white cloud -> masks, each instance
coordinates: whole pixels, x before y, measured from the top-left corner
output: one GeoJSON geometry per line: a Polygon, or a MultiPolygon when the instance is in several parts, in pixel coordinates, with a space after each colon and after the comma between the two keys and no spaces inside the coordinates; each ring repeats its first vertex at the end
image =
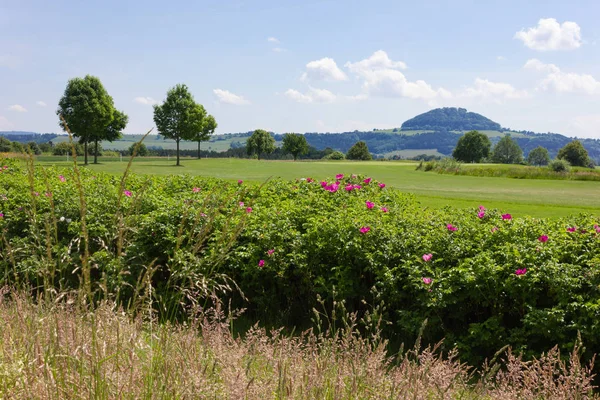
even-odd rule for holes
{"type": "Polygon", "coordinates": [[[451,97],[451,93],[447,90],[443,88],[435,89],[429,84],[422,80],[409,81],[399,69],[403,69],[407,68],[406,64],[400,61],[396,62],[392,61],[383,50],[379,50],[367,59],[353,63],[348,62],[345,65],[350,71],[363,80],[363,89],[365,93],[385,97],[406,97],[416,99],[420,99],[431,100],[437,98],[447,98],[451,97]]]}
{"type": "Polygon", "coordinates": [[[226,90],[218,89],[214,89],[213,92],[217,97],[219,102],[228,104],[237,105],[247,105],[251,103],[242,96],[233,93],[226,90]]]}
{"type": "Polygon", "coordinates": [[[586,138],[594,138],[598,139],[598,137],[600,130],[600,114],[593,114],[587,115],[576,116],[572,121],[570,125],[570,130],[569,134],[579,137],[586,138]]]}
{"type": "Polygon", "coordinates": [[[545,78],[538,83],[538,88],[542,90],[553,90],[557,92],[581,93],[591,95],[600,94],[600,81],[596,80],[593,76],[586,74],[569,73],[563,72],[560,68],[553,64],[545,64],[539,60],[535,59],[530,59],[525,63],[524,68],[542,72],[546,74],[545,78]]]}
{"type": "Polygon", "coordinates": [[[310,87],[308,92],[302,93],[298,91],[293,89],[289,89],[285,92],[285,96],[292,100],[302,103],[330,103],[334,102],[337,98],[337,96],[329,90],[310,87]]]}
{"type": "Polygon", "coordinates": [[[498,56],[495,58],[499,61],[504,61],[507,59],[503,56],[498,56]]]}
{"type": "Polygon", "coordinates": [[[344,81],[348,79],[347,75],[340,69],[332,58],[326,57],[319,60],[309,62],[306,66],[306,72],[302,76],[302,80],[312,80],[316,81],[320,80],[331,81],[344,81]]]}
{"type": "Polygon", "coordinates": [[[271,43],[279,44],[280,42],[277,38],[273,37],[269,37],[268,36],[267,41],[271,43]]]}
{"type": "Polygon", "coordinates": [[[48,105],[43,101],[37,101],[36,104],[41,107],[45,107],[48,105]]]}
{"type": "Polygon", "coordinates": [[[399,61],[395,62],[390,59],[386,52],[382,50],[379,50],[375,52],[367,59],[362,60],[358,62],[354,63],[347,62],[345,66],[351,70],[349,71],[356,73],[360,73],[366,70],[389,69],[407,69],[406,63],[399,61]]]}
{"type": "Polygon", "coordinates": [[[21,105],[17,104],[15,104],[8,107],[8,110],[12,111],[21,112],[27,112],[27,109],[21,105]]]}
{"type": "Polygon", "coordinates": [[[288,51],[284,48],[276,47],[272,49],[274,52],[283,52],[288,51]]]}
{"type": "Polygon", "coordinates": [[[158,103],[158,101],[157,101],[151,97],[137,97],[133,100],[137,103],[145,105],[153,105],[158,103]]]}
{"type": "Polygon", "coordinates": [[[508,83],[493,82],[486,79],[476,78],[474,86],[466,89],[461,95],[465,97],[476,97],[480,98],[491,99],[495,101],[499,101],[505,99],[521,99],[526,98],[529,96],[526,90],[518,90],[508,83]]]}
{"type": "Polygon", "coordinates": [[[530,28],[526,31],[522,30],[516,33],[514,38],[523,41],[524,45],[532,49],[540,51],[565,50],[572,50],[580,47],[582,43],[580,29],[579,25],[575,22],[567,21],[561,24],[555,18],[539,19],[537,27],[530,28]]]}

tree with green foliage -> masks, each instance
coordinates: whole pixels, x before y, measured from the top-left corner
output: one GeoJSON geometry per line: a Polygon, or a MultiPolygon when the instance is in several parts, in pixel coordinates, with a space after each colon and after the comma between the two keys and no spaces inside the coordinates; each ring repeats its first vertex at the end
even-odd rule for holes
{"type": "Polygon", "coordinates": [[[283,138],[282,147],[284,152],[287,153],[292,154],[295,162],[297,159],[298,155],[303,155],[308,153],[309,149],[308,144],[305,137],[300,134],[290,133],[286,133],[283,138]]]}
{"type": "Polygon", "coordinates": [[[560,149],[557,155],[557,159],[563,159],[569,162],[569,164],[573,166],[588,167],[590,164],[590,159],[587,151],[579,140],[573,140],[560,149]]]}
{"type": "MultiPolygon", "coordinates": [[[[66,142],[62,142],[52,147],[52,155],[72,155],[72,147],[70,143],[66,142]]],[[[78,156],[84,155],[84,149],[82,143],[74,143],[76,154],[78,156]]]]}
{"type": "Polygon", "coordinates": [[[48,153],[52,152],[52,143],[50,142],[46,142],[48,143],[41,143],[40,142],[39,147],[43,154],[44,153],[48,153]]]}
{"type": "MultiPolygon", "coordinates": [[[[87,74],[84,78],[75,78],[70,80],[60,101],[56,114],[65,118],[58,123],[64,131],[68,128],[84,147],[84,163],[88,165],[88,143],[93,143],[97,145],[98,141],[105,140],[111,141],[117,139],[120,135],[122,128],[118,130],[119,135],[115,135],[112,125],[116,114],[123,114],[115,110],[112,97],[107,92],[98,78],[87,74]]],[[[97,155],[94,155],[94,163],[97,163],[97,155]]],[[[125,125],[127,121],[125,116],[125,125]]]]}
{"type": "Polygon", "coordinates": [[[11,151],[17,153],[23,153],[25,149],[21,142],[14,141],[12,142],[11,143],[11,151]]]}
{"type": "Polygon", "coordinates": [[[529,152],[527,159],[527,162],[531,165],[541,166],[549,164],[550,158],[548,150],[541,146],[539,146],[529,152]]]}
{"type": "Polygon", "coordinates": [[[218,126],[215,119],[212,115],[208,115],[204,118],[202,130],[198,132],[194,139],[198,144],[198,149],[197,158],[200,159],[201,143],[203,141],[208,141],[218,126]]]}
{"type": "Polygon", "coordinates": [[[491,143],[488,137],[484,134],[477,131],[469,131],[460,137],[452,154],[456,160],[469,163],[474,162],[478,163],[483,159],[489,156],[490,153],[491,143]]]}
{"type": "MultiPolygon", "coordinates": [[[[140,156],[142,157],[147,156],[149,152],[145,144],[144,143],[140,143],[136,153],[136,156],[140,156]]],[[[128,149],[128,153],[129,155],[133,155],[134,150],[137,144],[138,143],[133,143],[128,149]]]]}
{"type": "Polygon", "coordinates": [[[258,128],[246,142],[247,151],[248,155],[256,154],[260,161],[260,154],[268,154],[272,153],[275,149],[275,140],[270,133],[266,131],[258,128]]]}
{"type": "Polygon", "coordinates": [[[42,154],[42,152],[40,148],[36,142],[32,141],[30,142],[28,142],[26,146],[33,154],[38,155],[42,154]]]}
{"type": "Polygon", "coordinates": [[[11,141],[8,139],[2,136],[0,136],[0,152],[10,152],[11,150],[11,141]]]}
{"type": "Polygon", "coordinates": [[[358,141],[349,149],[346,155],[346,159],[353,160],[372,160],[372,156],[365,141],[358,141]]]}
{"type": "Polygon", "coordinates": [[[154,105],[154,121],[160,134],[166,138],[172,139],[176,141],[176,152],[177,158],[176,165],[180,166],[180,154],[179,149],[181,140],[193,140],[203,128],[203,123],[206,116],[206,112],[203,106],[195,102],[193,97],[185,84],[177,84],[167,92],[166,100],[160,105],[154,105]]]}
{"type": "Polygon", "coordinates": [[[122,136],[122,132],[125,128],[128,123],[128,116],[122,112],[115,109],[113,112],[113,119],[108,125],[99,137],[94,137],[94,145],[90,153],[90,154],[94,155],[94,164],[97,164],[97,157],[102,155],[102,147],[98,140],[103,140],[111,142],[120,139],[122,136]]]}
{"type": "Polygon", "coordinates": [[[507,164],[517,164],[523,162],[523,152],[519,145],[512,139],[510,135],[505,135],[494,147],[491,158],[494,163],[507,164]]]}

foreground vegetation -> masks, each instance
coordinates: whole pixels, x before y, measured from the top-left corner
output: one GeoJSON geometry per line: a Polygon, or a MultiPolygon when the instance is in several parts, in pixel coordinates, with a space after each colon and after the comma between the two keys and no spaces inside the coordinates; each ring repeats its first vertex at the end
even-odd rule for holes
{"type": "Polygon", "coordinates": [[[231,334],[231,315],[221,308],[197,311],[186,325],[157,324],[148,310],[134,319],[110,302],[101,303],[93,312],[78,303],[76,294],[65,294],[61,301],[34,303],[28,295],[2,290],[0,297],[0,398],[58,398],[81,399],[146,398],[319,399],[575,399],[598,398],[592,392],[590,367],[580,364],[577,348],[566,361],[555,349],[532,363],[527,363],[509,351],[502,351],[496,359],[477,372],[458,362],[454,352],[443,358],[435,348],[420,348],[393,356],[386,353],[386,343],[376,334],[364,339],[351,320],[335,332],[307,331],[292,338],[276,330],[270,332],[254,327],[242,339],[231,334]]]}
{"type": "MultiPolygon", "coordinates": [[[[365,320],[364,331],[372,329],[374,321],[387,321],[382,333],[396,344],[414,342],[425,319],[430,321],[422,336],[425,344],[446,339],[445,351],[457,346],[461,359],[477,366],[507,343],[531,358],[559,343],[562,351],[570,351],[581,334],[588,358],[600,348],[600,327],[597,322],[600,275],[599,220],[589,215],[543,220],[529,218],[513,219],[509,210],[473,209],[424,209],[411,197],[367,176],[337,175],[319,183],[310,177],[295,181],[274,180],[262,186],[187,176],[160,177],[135,175],[119,177],[87,169],[35,168],[30,161],[26,170],[10,159],[0,175],[2,186],[2,283],[60,292],[84,288],[91,302],[107,299],[134,310],[144,298],[156,309],[161,320],[183,319],[191,307],[209,304],[208,297],[214,293],[234,306],[247,309],[245,317],[249,326],[258,320],[267,326],[308,329],[314,309],[322,305],[330,316],[339,304],[365,320]]],[[[331,317],[327,327],[340,322],[331,317]]]]}

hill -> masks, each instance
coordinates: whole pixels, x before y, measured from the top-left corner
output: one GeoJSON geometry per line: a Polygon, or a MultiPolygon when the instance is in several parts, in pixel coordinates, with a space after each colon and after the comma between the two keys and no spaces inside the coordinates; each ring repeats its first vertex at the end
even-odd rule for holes
{"type": "Polygon", "coordinates": [[[410,130],[434,130],[457,131],[482,130],[498,131],[502,130],[501,125],[479,114],[473,112],[469,112],[463,108],[451,108],[438,108],[416,116],[404,122],[401,127],[401,131],[410,130]]]}

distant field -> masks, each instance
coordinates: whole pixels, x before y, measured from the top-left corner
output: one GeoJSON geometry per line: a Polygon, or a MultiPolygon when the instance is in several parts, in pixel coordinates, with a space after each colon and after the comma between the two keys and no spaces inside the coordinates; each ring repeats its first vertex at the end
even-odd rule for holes
{"type": "Polygon", "coordinates": [[[395,154],[404,158],[409,158],[424,154],[437,156],[444,157],[445,155],[437,151],[437,149],[407,149],[403,150],[398,150],[382,154],[385,157],[393,157],[395,154]]]}
{"type": "MultiPolygon", "coordinates": [[[[498,208],[516,215],[528,215],[536,217],[555,217],[586,212],[600,215],[600,185],[596,182],[541,180],[524,180],[504,178],[444,175],[415,171],[415,163],[383,161],[363,162],[339,161],[294,162],[286,161],[263,161],[235,159],[197,159],[183,158],[183,167],[176,167],[173,160],[155,158],[149,159],[140,158],[133,163],[133,172],[144,174],[187,174],[211,176],[231,180],[241,179],[248,182],[262,182],[271,177],[280,177],[286,179],[295,179],[309,176],[316,179],[331,179],[337,173],[367,175],[384,182],[390,187],[416,194],[420,202],[427,207],[441,208],[445,206],[464,207],[476,207],[481,204],[489,208],[498,208]]],[[[91,165],[87,168],[121,175],[127,162],[121,162],[116,159],[102,159],[100,165],[91,165]]],[[[39,158],[40,164],[70,166],[63,157],[46,157],[39,158]]]]}

